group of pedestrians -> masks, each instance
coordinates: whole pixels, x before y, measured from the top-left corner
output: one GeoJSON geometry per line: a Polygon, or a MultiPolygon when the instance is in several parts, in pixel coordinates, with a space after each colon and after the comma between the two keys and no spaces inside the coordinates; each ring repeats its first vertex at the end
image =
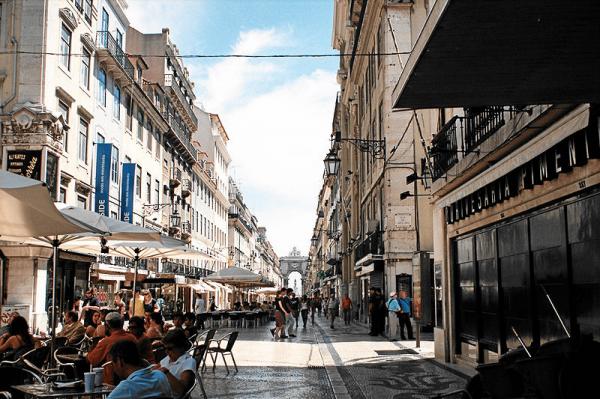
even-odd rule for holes
{"type": "Polygon", "coordinates": [[[275,321],[275,327],[270,330],[274,338],[279,339],[293,338],[296,337],[295,332],[299,325],[300,319],[302,322],[302,327],[306,329],[309,313],[311,316],[311,321],[313,326],[315,313],[321,314],[322,303],[320,297],[315,297],[309,298],[306,294],[298,298],[292,288],[282,288],[278,293],[274,303],[275,321]]]}

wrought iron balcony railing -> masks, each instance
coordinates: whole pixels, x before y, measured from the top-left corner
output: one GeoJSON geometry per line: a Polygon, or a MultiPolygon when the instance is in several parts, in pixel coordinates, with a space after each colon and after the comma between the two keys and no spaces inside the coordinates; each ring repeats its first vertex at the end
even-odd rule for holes
{"type": "Polygon", "coordinates": [[[108,50],[108,51],[129,77],[130,79],[134,80],[134,68],[132,64],[129,60],[127,56],[119,44],[114,38],[108,31],[97,31],[97,46],[100,48],[104,48],[108,50]]]}
{"type": "Polygon", "coordinates": [[[184,129],[171,114],[164,112],[163,115],[167,121],[172,131],[178,139],[182,146],[184,146],[190,154],[196,161],[197,157],[197,150],[193,146],[185,132],[184,129]]]}
{"type": "Polygon", "coordinates": [[[197,117],[196,117],[192,107],[191,100],[184,93],[182,88],[181,88],[177,77],[172,74],[165,74],[164,78],[165,87],[170,87],[179,101],[185,109],[188,115],[195,125],[197,124],[197,117]]]}
{"type": "Polygon", "coordinates": [[[433,139],[430,154],[433,170],[432,172],[434,181],[444,175],[449,169],[459,161],[459,154],[467,154],[475,151],[480,144],[497,131],[510,119],[514,116],[515,108],[499,106],[492,107],[472,108],[464,109],[465,116],[455,116],[443,126],[433,139]]]}
{"type": "Polygon", "coordinates": [[[378,230],[373,233],[365,238],[355,249],[355,263],[369,255],[383,255],[384,252],[382,232],[378,230]]]}

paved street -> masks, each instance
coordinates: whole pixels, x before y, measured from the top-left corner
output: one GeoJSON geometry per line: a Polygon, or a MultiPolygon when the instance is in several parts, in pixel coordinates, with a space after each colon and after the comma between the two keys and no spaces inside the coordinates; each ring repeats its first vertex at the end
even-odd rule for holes
{"type": "MultiPolygon", "coordinates": [[[[203,376],[208,397],[219,398],[334,398],[339,399],[384,398],[429,398],[438,393],[452,391],[464,386],[466,380],[463,374],[440,365],[432,360],[433,345],[432,341],[423,341],[421,349],[415,348],[414,341],[391,342],[381,338],[368,337],[366,328],[360,326],[344,327],[341,321],[335,330],[331,330],[325,320],[317,318],[317,325],[304,330],[300,327],[295,340],[273,341],[266,325],[256,329],[242,329],[234,350],[240,372],[227,374],[220,360],[214,374],[210,369],[203,376]]],[[[217,335],[223,334],[229,330],[222,330],[217,335]]]]}

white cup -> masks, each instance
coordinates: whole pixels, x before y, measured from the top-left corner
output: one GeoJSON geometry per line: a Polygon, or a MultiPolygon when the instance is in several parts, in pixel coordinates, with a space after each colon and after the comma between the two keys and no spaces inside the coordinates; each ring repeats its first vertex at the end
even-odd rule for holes
{"type": "Polygon", "coordinates": [[[95,382],[96,376],[97,373],[93,372],[85,372],[84,374],[84,378],[85,392],[92,392],[94,389],[95,382]]]}
{"type": "Polygon", "coordinates": [[[103,375],[104,369],[101,367],[97,368],[93,368],[92,370],[95,374],[96,372],[95,379],[95,386],[97,387],[102,386],[103,382],[103,375]]]}

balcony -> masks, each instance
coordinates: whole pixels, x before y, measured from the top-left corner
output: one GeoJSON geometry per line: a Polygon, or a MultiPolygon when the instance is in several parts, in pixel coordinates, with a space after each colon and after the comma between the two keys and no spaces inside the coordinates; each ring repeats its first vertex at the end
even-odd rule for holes
{"type": "Polygon", "coordinates": [[[182,198],[186,198],[190,196],[192,191],[192,184],[190,179],[183,179],[182,191],[181,194],[182,198]]]}
{"type": "Polygon", "coordinates": [[[381,231],[376,231],[365,239],[356,247],[354,260],[356,266],[360,266],[368,264],[373,262],[377,260],[382,260],[384,252],[383,240],[383,236],[381,231]]]}
{"type": "Polygon", "coordinates": [[[171,188],[175,188],[179,186],[181,184],[182,180],[182,174],[181,169],[177,168],[174,168],[173,171],[172,176],[169,182],[171,188]]]}
{"type": "Polygon", "coordinates": [[[486,107],[465,109],[465,116],[455,116],[443,126],[433,139],[430,151],[430,156],[432,161],[433,175],[433,181],[441,177],[454,165],[459,161],[459,153],[466,154],[476,151],[479,145],[506,124],[506,121],[512,118],[518,110],[511,107],[493,106],[495,107],[486,107]]]}
{"type": "Polygon", "coordinates": [[[177,121],[173,116],[163,111],[163,116],[167,121],[169,125],[170,129],[169,131],[173,133],[174,137],[177,139],[176,144],[179,150],[186,152],[188,156],[190,161],[195,162],[197,161],[197,151],[192,144],[184,129],[177,121]]]}
{"type": "Polygon", "coordinates": [[[170,97],[174,100],[182,114],[188,119],[191,124],[195,127],[197,126],[197,118],[195,115],[191,101],[184,93],[178,81],[179,78],[175,75],[171,74],[165,74],[164,79],[164,84],[170,97]]]}
{"type": "Polygon", "coordinates": [[[106,70],[118,79],[125,80],[134,80],[134,68],[128,58],[128,57],[119,44],[108,31],[98,31],[96,36],[97,54],[99,61],[105,66],[106,70]]]}

